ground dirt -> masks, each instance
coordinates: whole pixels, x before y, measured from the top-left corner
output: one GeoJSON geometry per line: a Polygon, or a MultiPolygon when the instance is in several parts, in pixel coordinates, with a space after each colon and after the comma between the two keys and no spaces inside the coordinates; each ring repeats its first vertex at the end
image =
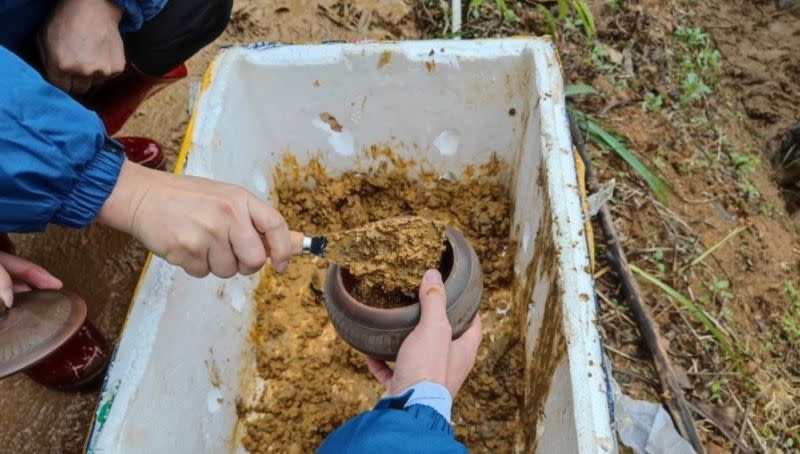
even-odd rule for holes
{"type": "MultiPolygon", "coordinates": [[[[484,341],[479,352],[477,364],[454,406],[453,419],[457,435],[474,452],[511,452],[519,439],[519,411],[523,394],[522,321],[524,307],[512,307],[514,244],[510,238],[511,204],[507,189],[496,181],[497,163],[482,167],[460,181],[452,181],[425,174],[417,182],[406,175],[407,163],[400,169],[384,164],[363,172],[349,172],[338,178],[327,178],[315,160],[304,169],[277,170],[276,183],[278,207],[292,227],[311,233],[352,229],[368,223],[396,216],[417,215],[451,225],[463,232],[478,254],[484,274],[484,293],[480,311],[484,328],[484,341]]],[[[257,320],[252,333],[258,350],[258,375],[264,386],[262,394],[240,410],[247,423],[245,445],[252,452],[311,452],[327,434],[351,417],[372,407],[380,396],[382,388],[367,371],[363,356],[346,345],[336,334],[325,313],[322,292],[326,263],[322,259],[306,257],[294,262],[285,276],[266,270],[256,294],[257,320]]]]}
{"type": "MultiPolygon", "coordinates": [[[[800,445],[798,405],[800,384],[800,298],[786,289],[798,287],[799,218],[786,213],[781,191],[772,183],[769,161],[782,133],[800,119],[799,86],[800,12],[779,11],[770,0],[657,1],[653,0],[610,1],[590,0],[600,50],[587,42],[573,11],[555,26],[567,83],[592,84],[602,95],[574,97],[571,103],[629,138],[631,151],[657,170],[676,188],[666,207],[658,203],[640,179],[614,155],[590,144],[594,166],[602,182],[614,178],[617,187],[611,206],[629,259],[700,305],[742,353],[744,368],[755,384],[747,386],[728,356],[689,313],[652,286],[643,285],[647,302],[669,344],[669,353],[684,372],[691,401],[715,414],[715,424],[697,417],[708,448],[731,452],[733,446],[714,425],[729,427],[756,451],[790,452],[800,445]],[[680,104],[686,73],[683,56],[696,60],[700,55],[677,36],[679,27],[699,27],[721,56],[719,68],[702,77],[712,91],[686,106],[680,104]],[[697,265],[684,270],[685,266],[741,225],[747,227],[697,265]],[[648,92],[662,96],[663,108],[657,112],[644,112],[642,102],[648,92]]],[[[145,103],[121,132],[154,137],[166,146],[172,164],[188,121],[188,85],[196,83],[219,45],[257,41],[312,42],[335,39],[407,39],[447,36],[447,14],[439,0],[401,1],[351,0],[236,0],[231,24],[221,38],[189,61],[190,79],[176,83],[145,103]]],[[[41,236],[14,236],[21,254],[42,264],[88,300],[89,316],[114,343],[145,255],[143,249],[129,239],[97,226],[78,233],[53,227],[41,236]]],[[[0,381],[0,446],[12,452],[80,452],[97,393],[61,393],[43,389],[20,375],[0,381]]],[[[618,280],[603,261],[603,248],[598,246],[599,324],[616,379],[631,396],[658,401],[661,391],[648,353],[620,294],[618,280]]],[[[551,8],[557,17],[555,2],[524,1],[507,3],[519,20],[505,22],[497,11],[497,2],[478,2],[481,15],[464,5],[466,37],[548,33],[549,29],[537,5],[551,8]]],[[[340,343],[331,356],[359,373],[351,384],[362,396],[334,385],[334,395],[348,395],[348,412],[369,407],[379,393],[375,382],[366,377],[361,360],[340,343]]],[[[502,387],[502,377],[476,373],[466,386],[502,387]]],[[[494,399],[492,405],[512,411],[517,402],[494,399]]],[[[321,314],[309,321],[295,320],[290,323],[327,323],[321,314]]],[[[509,365],[494,365],[503,374],[509,365]]],[[[329,328],[322,336],[335,337],[329,328]]]]}

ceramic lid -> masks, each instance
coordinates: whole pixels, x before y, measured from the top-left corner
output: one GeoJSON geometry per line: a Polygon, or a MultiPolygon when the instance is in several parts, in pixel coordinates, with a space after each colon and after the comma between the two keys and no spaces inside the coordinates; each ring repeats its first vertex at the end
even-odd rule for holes
{"type": "Polygon", "coordinates": [[[80,297],[69,292],[50,290],[36,290],[15,295],[14,304],[11,309],[0,308],[0,379],[5,377],[28,367],[43,359],[62,345],[78,331],[87,316],[86,305],[80,297]]]}

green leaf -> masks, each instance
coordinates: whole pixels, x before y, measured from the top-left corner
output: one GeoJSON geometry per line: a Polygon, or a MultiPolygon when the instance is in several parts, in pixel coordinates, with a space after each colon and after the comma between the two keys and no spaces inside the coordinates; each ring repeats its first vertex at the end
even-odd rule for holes
{"type": "Polygon", "coordinates": [[[739,354],[728,341],[724,335],[701,309],[691,301],[677,291],[655,277],[633,264],[629,264],[629,269],[638,275],[646,281],[654,285],[663,291],[671,298],[679,303],[706,328],[729,356],[735,361],[737,369],[744,378],[748,378],[744,370],[741,358],[739,354]]]}
{"type": "Polygon", "coordinates": [[[504,0],[495,0],[496,4],[500,10],[503,18],[506,22],[512,23],[517,22],[518,18],[513,10],[510,9],[504,0]]]}
{"type": "Polygon", "coordinates": [[[582,84],[575,85],[570,85],[565,88],[565,96],[569,97],[586,94],[599,95],[599,92],[591,86],[582,84]]]}
{"type": "Polygon", "coordinates": [[[586,37],[590,41],[594,40],[596,31],[596,27],[594,19],[590,9],[584,0],[573,0],[573,5],[582,23],[586,37]]]}
{"type": "Polygon", "coordinates": [[[549,9],[542,5],[538,3],[537,8],[543,17],[548,29],[549,34],[555,37],[556,35],[557,26],[554,18],[552,14],[549,9]]]}
{"type": "Polygon", "coordinates": [[[642,105],[643,109],[648,112],[658,112],[662,110],[663,104],[663,99],[661,96],[651,92],[647,92],[645,96],[642,105]]]}
{"type": "Polygon", "coordinates": [[[569,13],[569,5],[567,0],[557,0],[558,12],[558,18],[559,22],[564,21],[568,15],[569,13]]]}
{"type": "Polygon", "coordinates": [[[730,285],[729,281],[725,280],[720,280],[715,277],[713,279],[713,286],[715,290],[720,291],[728,289],[730,285]]]}
{"type": "Polygon", "coordinates": [[[643,179],[653,192],[656,198],[662,203],[666,205],[668,202],[668,194],[672,189],[669,184],[641,161],[627,148],[622,138],[616,134],[605,129],[592,117],[578,110],[569,109],[574,114],[579,126],[586,136],[588,140],[600,147],[612,151],[624,161],[643,179]]]}

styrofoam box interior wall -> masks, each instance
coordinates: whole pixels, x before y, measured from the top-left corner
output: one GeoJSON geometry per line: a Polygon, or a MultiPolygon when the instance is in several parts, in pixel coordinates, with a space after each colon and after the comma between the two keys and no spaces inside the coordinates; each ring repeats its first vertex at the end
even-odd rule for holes
{"type": "MultiPolygon", "coordinates": [[[[491,40],[236,47],[223,50],[211,70],[211,82],[197,102],[185,173],[236,183],[265,198],[271,193],[273,171],[286,151],[296,155],[301,163],[320,153],[328,171],[335,174],[366,163],[363,150],[374,144],[388,144],[397,155],[413,158],[425,169],[456,176],[467,164],[487,162],[494,153],[507,164],[515,202],[514,229],[520,237],[515,270],[524,282],[546,200],[552,212],[554,238],[558,245],[557,269],[540,271],[528,309],[526,348],[529,363],[545,313],[544,303],[549,291],[547,273],[557,273],[563,295],[564,331],[568,352],[552,373],[551,386],[537,428],[537,452],[590,452],[614,450],[593,304],[579,301],[578,295],[593,295],[582,215],[564,103],[559,62],[551,42],[538,39],[491,40]],[[337,132],[321,119],[320,113],[332,114],[343,128],[337,132]],[[537,178],[543,166],[547,179],[537,178]]],[[[198,280],[156,258],[147,265],[101,398],[88,447],[90,452],[239,452],[235,399],[252,394],[255,360],[247,334],[252,322],[252,291],[258,279],[238,277],[226,282],[213,277],[198,280]]]]}

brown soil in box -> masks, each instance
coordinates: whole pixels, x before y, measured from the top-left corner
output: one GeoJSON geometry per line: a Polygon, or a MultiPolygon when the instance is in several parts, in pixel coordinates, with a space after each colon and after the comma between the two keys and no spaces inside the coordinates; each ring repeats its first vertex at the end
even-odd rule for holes
{"type": "MultiPolygon", "coordinates": [[[[318,160],[302,168],[289,158],[276,176],[278,207],[292,227],[308,233],[322,233],[350,229],[378,220],[401,215],[419,215],[453,225],[465,233],[480,258],[485,277],[481,315],[484,326],[484,337],[475,367],[455,401],[453,419],[457,437],[473,452],[512,452],[519,439],[519,411],[523,397],[523,361],[522,314],[513,306],[513,269],[515,245],[510,238],[511,203],[507,188],[496,182],[500,167],[495,161],[476,169],[467,169],[459,182],[428,174],[416,179],[409,178],[404,172],[414,164],[395,159],[393,164],[384,164],[365,172],[349,172],[338,178],[328,178],[318,160]]],[[[258,378],[264,386],[261,395],[241,405],[240,411],[246,427],[245,447],[253,452],[310,452],[317,448],[327,434],[358,413],[370,409],[381,396],[383,389],[367,370],[363,357],[340,339],[329,322],[324,308],[322,291],[326,261],[313,257],[304,257],[294,261],[286,274],[280,276],[267,269],[256,292],[257,315],[252,334],[258,349],[258,378]]],[[[373,149],[373,156],[386,154],[373,149]]]]}

